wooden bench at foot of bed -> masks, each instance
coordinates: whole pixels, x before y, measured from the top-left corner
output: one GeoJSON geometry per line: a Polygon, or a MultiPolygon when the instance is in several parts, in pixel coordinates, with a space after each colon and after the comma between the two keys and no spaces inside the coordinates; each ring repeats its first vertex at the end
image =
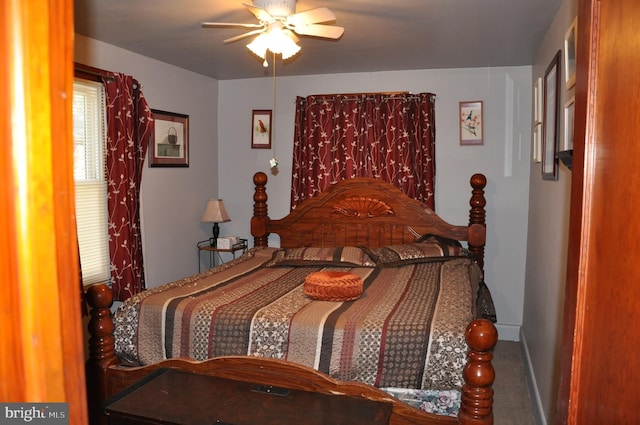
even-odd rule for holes
{"type": "Polygon", "coordinates": [[[462,404],[457,418],[429,414],[416,409],[371,386],[355,382],[341,382],[311,368],[280,360],[245,356],[222,357],[200,362],[183,359],[174,359],[143,367],[120,367],[115,351],[111,314],[112,294],[106,285],[94,285],[87,290],[86,299],[91,308],[91,317],[89,325],[90,338],[90,356],[86,368],[90,416],[92,424],[106,423],[102,405],[105,400],[159,368],[174,368],[202,374],[278,387],[329,394],[336,394],[392,403],[393,407],[389,423],[393,425],[416,424],[443,424],[492,425],[493,384],[495,373],[491,361],[493,357],[492,351],[497,341],[497,332],[492,323],[486,320],[473,320],[466,329],[466,339],[470,349],[463,375],[465,383],[462,390],[462,404]]]}

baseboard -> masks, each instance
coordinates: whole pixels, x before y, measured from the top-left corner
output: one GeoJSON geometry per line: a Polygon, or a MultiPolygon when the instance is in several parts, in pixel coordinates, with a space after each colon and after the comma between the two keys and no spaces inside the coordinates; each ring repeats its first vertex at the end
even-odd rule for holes
{"type": "Polygon", "coordinates": [[[506,325],[497,323],[495,326],[498,332],[498,339],[508,341],[519,341],[520,337],[520,326],[512,325],[506,325]]]}
{"type": "Polygon", "coordinates": [[[526,340],[526,338],[523,331],[521,329],[520,333],[521,349],[524,361],[524,365],[528,388],[532,403],[532,408],[536,425],[547,425],[547,423],[541,401],[534,372],[533,371],[533,367],[526,340]]]}

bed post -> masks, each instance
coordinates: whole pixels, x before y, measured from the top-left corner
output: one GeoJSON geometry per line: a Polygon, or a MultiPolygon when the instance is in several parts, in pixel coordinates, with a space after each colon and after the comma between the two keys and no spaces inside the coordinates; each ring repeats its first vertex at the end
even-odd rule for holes
{"type": "Polygon", "coordinates": [[[486,204],[486,200],[484,196],[484,188],[486,185],[486,177],[482,174],[475,174],[470,178],[470,183],[472,187],[472,195],[470,200],[469,231],[468,238],[469,250],[473,253],[480,268],[484,270],[484,254],[486,238],[486,213],[485,208],[486,204]]]}
{"type": "Polygon", "coordinates": [[[86,363],[87,394],[90,423],[93,425],[107,423],[102,410],[102,404],[110,394],[107,370],[110,366],[117,364],[118,360],[115,351],[115,340],[113,335],[114,327],[110,310],[113,300],[111,289],[107,285],[99,284],[92,286],[87,290],[85,298],[90,307],[91,316],[88,327],[90,336],[89,343],[89,358],[86,363]]]}
{"type": "Polygon", "coordinates": [[[497,342],[498,335],[495,327],[489,320],[479,319],[471,322],[466,329],[465,336],[469,348],[468,359],[463,371],[463,376],[465,383],[462,388],[462,395],[461,406],[458,416],[460,425],[493,425],[493,396],[494,392],[492,387],[495,377],[495,371],[491,362],[493,357],[493,350],[497,342]]]}
{"type": "Polygon", "coordinates": [[[269,234],[266,229],[266,225],[269,219],[268,214],[267,200],[268,198],[266,191],[267,175],[261,171],[254,174],[253,181],[255,185],[255,192],[253,197],[254,203],[254,214],[251,220],[251,232],[254,237],[254,247],[264,247],[268,246],[268,236],[269,234]]]}

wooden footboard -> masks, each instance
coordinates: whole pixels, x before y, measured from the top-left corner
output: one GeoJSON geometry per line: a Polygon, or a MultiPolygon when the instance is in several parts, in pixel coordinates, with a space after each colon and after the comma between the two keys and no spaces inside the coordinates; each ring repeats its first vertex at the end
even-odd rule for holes
{"type": "Polygon", "coordinates": [[[113,296],[110,288],[102,283],[89,287],[85,295],[85,300],[89,306],[91,317],[88,326],[89,336],[89,358],[86,363],[86,380],[89,417],[91,425],[106,424],[106,419],[103,413],[103,403],[107,398],[115,393],[111,388],[110,373],[110,367],[120,364],[115,352],[114,326],[110,308],[113,302],[113,296]]]}
{"type": "Polygon", "coordinates": [[[114,350],[113,323],[110,309],[112,298],[110,289],[104,285],[94,285],[87,290],[86,299],[91,309],[91,317],[89,325],[90,339],[90,357],[86,365],[90,418],[92,424],[106,423],[101,406],[105,400],[158,368],[176,368],[204,374],[251,382],[258,384],[331,394],[341,394],[392,403],[393,407],[390,425],[417,424],[463,424],[489,425],[494,423],[492,410],[493,394],[492,385],[495,375],[491,361],[493,357],[492,351],[497,341],[497,332],[493,324],[485,320],[475,320],[466,329],[466,339],[470,349],[463,375],[465,383],[462,392],[462,404],[458,418],[433,415],[415,409],[371,386],[353,382],[341,382],[310,368],[284,361],[244,356],[234,357],[224,357],[198,362],[181,359],[169,360],[146,367],[127,368],[120,366],[114,350]]]}

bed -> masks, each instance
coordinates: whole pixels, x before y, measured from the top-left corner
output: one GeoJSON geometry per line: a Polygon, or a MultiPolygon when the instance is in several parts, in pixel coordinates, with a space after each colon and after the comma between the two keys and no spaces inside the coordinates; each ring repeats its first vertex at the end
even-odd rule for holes
{"type": "Polygon", "coordinates": [[[304,202],[279,221],[268,217],[267,174],[255,173],[254,211],[250,226],[255,246],[237,259],[200,274],[145,291],[131,298],[112,317],[110,289],[103,285],[91,286],[86,297],[91,309],[89,359],[87,363],[88,396],[92,423],[104,420],[101,407],[104,400],[157,369],[168,367],[277,387],[361,397],[392,404],[390,424],[492,424],[493,378],[492,351],[497,339],[491,302],[483,277],[485,234],[485,176],[473,174],[468,226],[451,225],[420,203],[407,197],[399,189],[374,178],[355,178],[338,183],[314,198],[304,202]],[[437,398],[451,389],[458,390],[460,403],[453,416],[429,413],[417,407],[424,393],[435,392],[437,398]],[[344,286],[338,287],[333,283],[348,276],[348,285],[359,284],[357,293],[345,298],[344,286]],[[310,290],[318,276],[330,283],[319,294],[310,290]],[[270,233],[280,236],[279,248],[267,247],[270,233]]]}

